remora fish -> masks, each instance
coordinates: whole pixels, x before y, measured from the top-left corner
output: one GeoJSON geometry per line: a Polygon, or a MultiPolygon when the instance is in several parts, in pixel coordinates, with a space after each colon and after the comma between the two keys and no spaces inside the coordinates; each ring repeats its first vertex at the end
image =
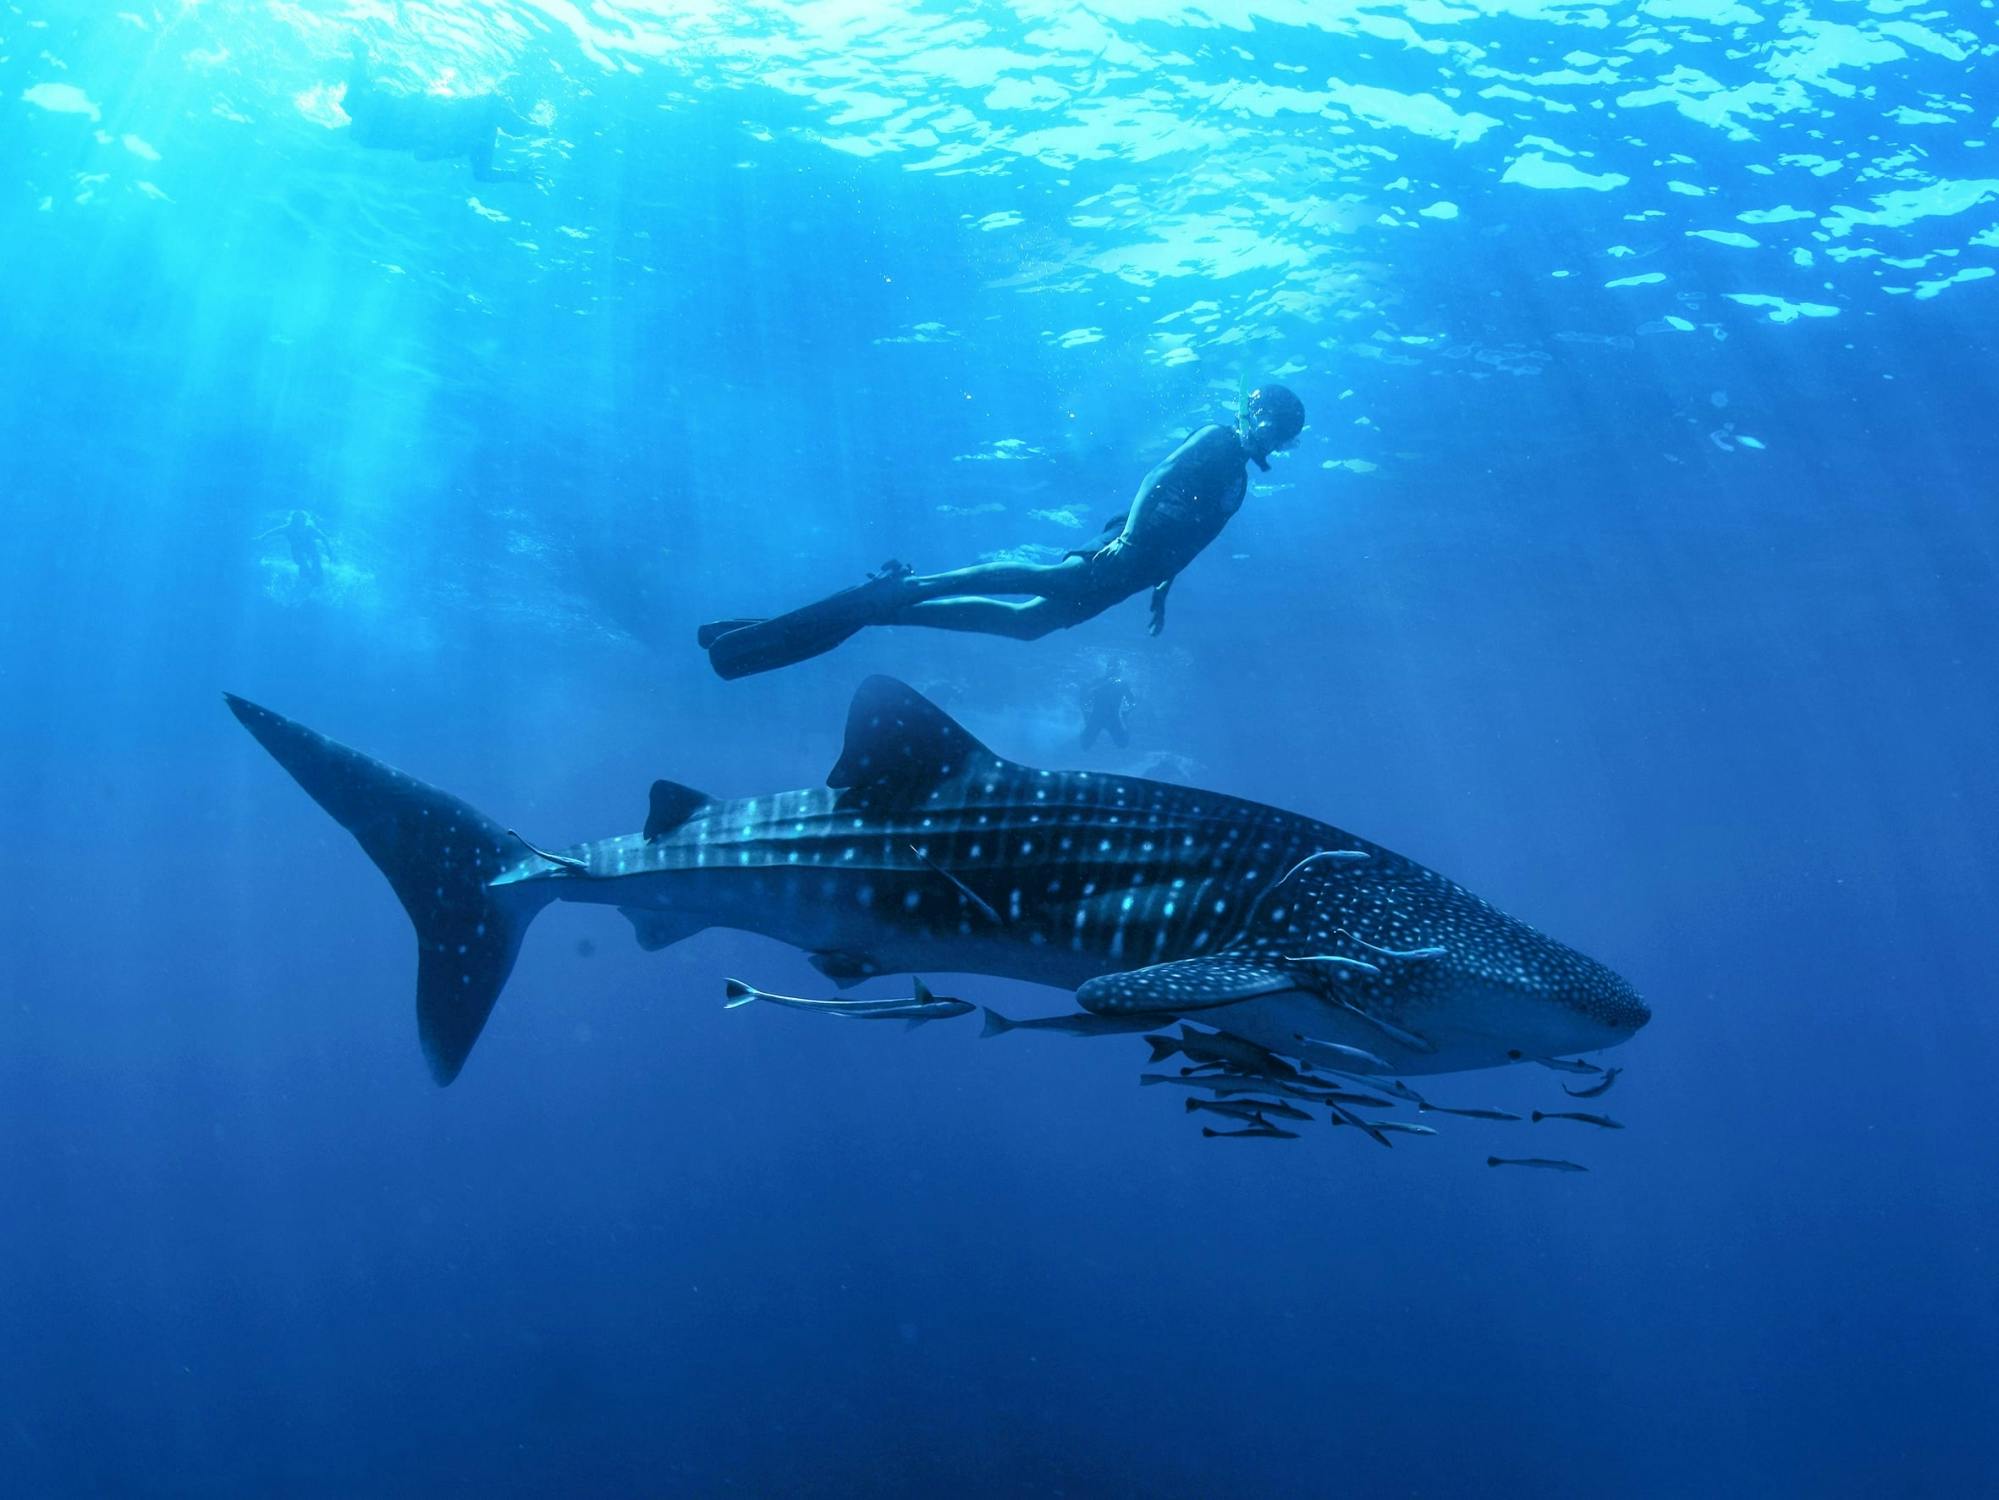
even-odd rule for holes
{"type": "Polygon", "coordinates": [[[906,1020],[912,1027],[927,1021],[952,1018],[970,1013],[976,1007],[962,999],[934,996],[920,979],[913,979],[913,997],[881,1000],[812,1000],[766,992],[735,979],[725,981],[726,995],[725,1008],[734,1009],[757,1001],[851,1019],[906,1020]]]}
{"type": "Polygon", "coordinates": [[[1257,1119],[1267,1115],[1298,1121],[1310,1121],[1313,1117],[1308,1113],[1282,1101],[1254,1100],[1209,1100],[1190,1097],[1184,1101],[1186,1112],[1204,1111],[1244,1120],[1257,1119]]]}
{"type": "Polygon", "coordinates": [[[353,834],[391,883],[416,928],[418,1034],[435,1080],[457,1077],[500,994],[533,915],[556,899],[619,907],[650,951],[716,925],[764,934],[811,952],[820,971],[841,983],[878,973],[973,972],[1069,988],[1090,1013],[1167,1022],[1229,1006],[1228,1032],[1280,1053],[1301,1033],[1374,1049],[1404,1075],[1503,1065],[1511,1048],[1536,1056],[1600,1049],[1630,1037],[1650,1013],[1623,979],[1410,860],[1323,823],[1232,797],[1144,779],[1034,769],[1003,760],[908,686],[877,676],[854,696],[843,750],[824,788],[720,800],[668,780],[654,783],[643,831],[545,853],[461,801],[236,696],[229,709],[318,803],[353,834]]]}
{"type": "Polygon", "coordinates": [[[981,1037],[990,1037],[1021,1029],[1047,1031],[1083,1037],[1130,1034],[1147,1030],[1156,1022],[1150,1017],[1109,1017],[1086,1012],[1021,1020],[1009,1019],[986,1006],[981,1037]]]}
{"type": "Polygon", "coordinates": [[[1537,1110],[1531,1113],[1532,1122],[1538,1123],[1544,1120],[1563,1120],[1579,1122],[1606,1129],[1624,1129],[1621,1123],[1602,1115],[1572,1111],[1561,1111],[1545,1112],[1537,1110]]]}
{"type": "Polygon", "coordinates": [[[1179,1038],[1162,1035],[1145,1037],[1152,1049],[1148,1063],[1158,1063],[1178,1053],[1198,1064],[1212,1064],[1228,1066],[1247,1073],[1266,1074],[1287,1079],[1298,1079],[1299,1070],[1264,1047],[1228,1034],[1205,1032],[1183,1025],[1179,1038]]]}
{"type": "Polygon", "coordinates": [[[1203,1127],[1202,1134],[1204,1138],[1258,1138],[1299,1139],[1298,1133],[1266,1124],[1237,1130],[1227,1131],[1203,1127]]]}
{"type": "Polygon", "coordinates": [[[1222,1097],[1238,1097],[1247,1095],[1272,1093],[1310,1103],[1334,1106],[1350,1104],[1374,1108],[1390,1107],[1386,1101],[1371,1096],[1309,1088],[1283,1080],[1219,1073],[1201,1073],[1181,1076],[1147,1073],[1139,1077],[1140,1086],[1171,1084],[1205,1090],[1222,1097]]]}
{"type": "Polygon", "coordinates": [[[1585,1166],[1563,1159],[1529,1158],[1511,1159],[1488,1155],[1487,1167],[1513,1166],[1571,1172],[1584,1172],[1588,1170],[1585,1166]]]}
{"type": "Polygon", "coordinates": [[[1322,1049],[1350,1062],[1363,1062],[1372,1067],[1388,1070],[1391,1066],[1377,1054],[1366,1049],[1299,1034],[1293,1039],[1312,1050],[1322,1049]]]}
{"type": "Polygon", "coordinates": [[[1622,1071],[1622,1067],[1611,1067],[1605,1071],[1601,1081],[1590,1087],[1578,1090],[1563,1086],[1563,1092],[1571,1097],[1586,1099],[1599,1097],[1604,1094],[1611,1088],[1622,1071]]]}
{"type": "Polygon", "coordinates": [[[1432,1112],[1476,1119],[1517,1122],[1523,1118],[1519,1114],[1491,1108],[1461,1108],[1441,1106],[1425,1101],[1418,1101],[1419,1112],[1432,1112]]]}
{"type": "Polygon", "coordinates": [[[1511,1049],[1508,1054],[1511,1059],[1532,1061],[1552,1070],[1576,1074],[1595,1075],[1605,1071],[1601,1066],[1580,1059],[1572,1060],[1546,1056],[1533,1056],[1519,1049],[1511,1049]]]}

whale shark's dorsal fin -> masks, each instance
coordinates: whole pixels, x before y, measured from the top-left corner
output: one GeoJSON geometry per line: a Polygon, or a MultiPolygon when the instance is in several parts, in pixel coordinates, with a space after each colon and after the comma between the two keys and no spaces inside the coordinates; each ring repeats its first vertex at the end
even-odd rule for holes
{"type": "Polygon", "coordinates": [[[999,758],[928,699],[895,679],[880,675],[868,677],[859,687],[850,705],[842,754],[827,778],[829,788],[865,794],[889,793],[905,796],[923,793],[971,767],[990,768],[1001,764],[999,758]]]}
{"type": "Polygon", "coordinates": [[[643,830],[643,836],[648,843],[659,839],[688,820],[694,812],[711,800],[705,794],[685,785],[663,779],[654,782],[651,788],[648,815],[643,830]]]}

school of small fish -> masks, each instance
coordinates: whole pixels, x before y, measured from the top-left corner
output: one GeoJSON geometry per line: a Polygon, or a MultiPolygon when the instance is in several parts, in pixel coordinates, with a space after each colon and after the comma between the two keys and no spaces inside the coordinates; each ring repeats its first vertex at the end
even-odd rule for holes
{"type": "MultiPolygon", "coordinates": [[[[1392,1147],[1391,1135],[1435,1136],[1431,1125],[1357,1113],[1413,1104],[1417,1112],[1493,1122],[1522,1123],[1522,1115],[1498,1108],[1436,1104],[1400,1080],[1371,1071],[1388,1067],[1382,1058],[1358,1048],[1314,1042],[1352,1061],[1353,1071],[1293,1062],[1243,1038],[1181,1022],[1178,1036],[1146,1031],[1156,1018],[1106,1017],[1088,1013],[1016,1020],[956,998],[935,996],[917,979],[910,996],[876,1000],[814,1000],[770,993],[733,979],[727,982],[725,1006],[732,1009],[757,1002],[849,1019],[901,1020],[911,1027],[984,1009],[986,1038],[1022,1029],[1085,1037],[1141,1033],[1152,1050],[1148,1062],[1155,1066],[1177,1056],[1187,1060],[1177,1073],[1142,1072],[1140,1086],[1172,1085],[1208,1096],[1184,1099],[1185,1112],[1217,1115],[1234,1129],[1202,1125],[1203,1139],[1299,1139],[1302,1132],[1286,1127],[1315,1119],[1305,1104],[1324,1108],[1332,1125],[1352,1128],[1383,1147],[1392,1147]]],[[[1623,1069],[1574,1059],[1514,1055],[1515,1061],[1531,1061],[1555,1071],[1595,1078],[1587,1088],[1562,1090],[1570,1098],[1593,1099],[1608,1093],[1623,1069]]],[[[1531,1123],[1568,1122],[1614,1131],[1625,1127],[1606,1115],[1574,1110],[1532,1110],[1531,1123]]],[[[1587,1167],[1565,1158],[1487,1156],[1487,1165],[1585,1173],[1587,1167]]]]}

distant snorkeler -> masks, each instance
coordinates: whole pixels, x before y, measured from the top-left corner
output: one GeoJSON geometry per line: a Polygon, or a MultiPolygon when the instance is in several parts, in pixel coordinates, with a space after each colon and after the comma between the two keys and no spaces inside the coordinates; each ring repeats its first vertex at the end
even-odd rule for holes
{"type": "Polygon", "coordinates": [[[495,169],[493,159],[499,133],[528,134],[535,128],[495,91],[456,97],[409,92],[380,85],[372,78],[367,47],[357,36],[351,43],[351,65],[341,106],[351,119],[353,139],[364,148],[411,153],[419,161],[467,159],[476,180],[491,183],[528,180],[533,173],[520,169],[495,169]]]}
{"type": "Polygon", "coordinates": [[[285,522],[254,538],[259,541],[282,535],[286,538],[302,584],[316,587],[324,578],[324,562],[333,560],[333,548],[331,542],[309,511],[293,508],[285,522]]]}
{"type": "Polygon", "coordinates": [[[1217,537],[1246,497],[1248,463],[1268,471],[1267,456],[1293,442],[1305,423],[1302,402],[1283,385],[1266,384],[1246,393],[1233,427],[1211,424],[1196,431],[1145,477],[1127,513],[1109,521],[1097,542],[1054,563],[989,563],[932,575],[919,575],[893,561],[863,583],[774,619],[720,621],[702,627],[696,638],[719,675],[733,680],[823,655],[869,625],[919,625],[1030,641],[1091,619],[1142,590],[1151,589],[1151,634],[1163,630],[1167,596],[1175,577],[1217,537]],[[1028,596],[1020,603],[991,595],[1028,596]]]}
{"type": "Polygon", "coordinates": [[[1083,749],[1091,749],[1101,735],[1107,734],[1118,749],[1128,748],[1130,738],[1125,717],[1137,702],[1115,665],[1107,669],[1103,676],[1084,690],[1082,697],[1083,722],[1080,742],[1083,749]]]}

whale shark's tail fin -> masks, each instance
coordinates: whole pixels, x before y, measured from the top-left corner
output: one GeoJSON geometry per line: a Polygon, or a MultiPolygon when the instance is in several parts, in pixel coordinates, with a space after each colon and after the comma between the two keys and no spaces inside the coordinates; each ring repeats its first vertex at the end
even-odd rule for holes
{"type": "Polygon", "coordinates": [[[231,712],[315,800],[356,839],[389,881],[410,917],[418,937],[417,1013],[421,1046],[435,1082],[446,1086],[457,1077],[513,967],[524,930],[549,896],[539,887],[515,885],[492,890],[487,883],[515,860],[505,830],[465,803],[237,696],[224,695],[231,712]]]}

